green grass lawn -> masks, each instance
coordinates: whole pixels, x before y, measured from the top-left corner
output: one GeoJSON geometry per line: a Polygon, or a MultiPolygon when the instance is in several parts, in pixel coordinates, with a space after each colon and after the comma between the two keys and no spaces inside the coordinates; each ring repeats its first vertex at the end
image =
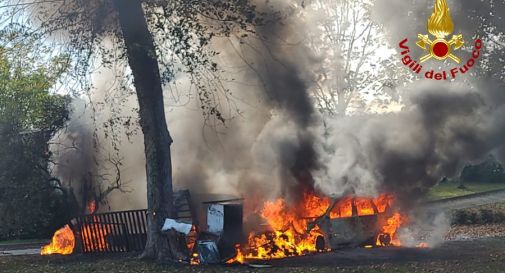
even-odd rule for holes
{"type": "Polygon", "coordinates": [[[127,273],[153,272],[180,273],[299,273],[311,272],[326,273],[352,273],[392,273],[399,272],[403,273],[430,272],[446,273],[450,272],[465,273],[484,272],[495,273],[503,273],[505,268],[505,237],[495,237],[479,239],[472,241],[460,241],[448,242],[432,249],[419,250],[405,249],[372,250],[375,254],[370,254],[356,249],[340,250],[333,253],[320,254],[313,256],[295,258],[290,260],[282,260],[266,262],[274,266],[270,268],[252,268],[246,265],[227,266],[219,265],[194,266],[184,265],[163,265],[139,260],[135,253],[123,253],[96,255],[85,255],[79,254],[67,256],[40,256],[36,255],[28,256],[0,256],[0,273],[84,273],[88,272],[127,273]]]}
{"type": "Polygon", "coordinates": [[[427,200],[435,200],[454,197],[477,193],[502,189],[505,189],[505,183],[465,183],[465,189],[458,189],[459,183],[454,183],[446,182],[448,183],[443,183],[436,186],[431,189],[427,196],[427,200]]]}

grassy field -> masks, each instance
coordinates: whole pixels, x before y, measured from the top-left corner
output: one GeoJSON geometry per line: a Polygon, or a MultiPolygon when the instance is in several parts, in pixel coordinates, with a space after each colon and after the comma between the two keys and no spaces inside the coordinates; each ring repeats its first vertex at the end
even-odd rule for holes
{"type": "Polygon", "coordinates": [[[460,196],[482,192],[503,189],[505,189],[505,183],[465,183],[465,189],[458,189],[459,183],[453,183],[447,182],[449,183],[443,183],[436,186],[432,188],[428,194],[427,199],[430,200],[435,200],[454,197],[460,196]]]}
{"type": "Polygon", "coordinates": [[[296,273],[313,272],[328,273],[332,272],[351,273],[386,273],[403,272],[407,273],[426,272],[450,272],[467,273],[474,272],[503,273],[505,268],[505,238],[501,237],[462,242],[452,242],[433,249],[417,250],[413,253],[410,249],[388,250],[377,250],[374,254],[364,255],[355,255],[367,250],[350,250],[305,257],[295,260],[273,261],[274,267],[258,269],[244,265],[236,266],[173,266],[141,261],[134,256],[122,254],[95,256],[78,255],[66,256],[30,256],[0,257],[0,273],[40,273],[44,272],[55,273],[103,272],[118,273],[160,272],[189,273],[233,273],[237,272],[258,273],[296,273]]]}
{"type": "Polygon", "coordinates": [[[346,266],[318,266],[292,267],[276,267],[260,269],[256,269],[245,266],[177,266],[159,265],[152,263],[139,261],[134,258],[102,258],[98,260],[80,259],[58,259],[43,257],[0,257],[0,272],[7,273],[38,273],[47,272],[53,273],[102,272],[138,273],[143,272],[166,272],[189,273],[225,273],[244,272],[257,273],[261,272],[270,273],[294,273],[311,272],[328,273],[332,272],[351,273],[356,273],[360,272],[367,273],[384,273],[403,272],[407,273],[424,272],[455,272],[464,273],[477,272],[502,273],[505,267],[505,258],[498,254],[484,258],[479,257],[474,259],[462,261],[444,261],[414,262],[402,264],[388,264],[388,263],[372,265],[346,266]]]}

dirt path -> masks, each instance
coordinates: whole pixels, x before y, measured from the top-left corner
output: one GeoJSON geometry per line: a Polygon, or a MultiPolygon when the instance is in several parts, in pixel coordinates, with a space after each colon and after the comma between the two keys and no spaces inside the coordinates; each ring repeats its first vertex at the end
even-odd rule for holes
{"type": "Polygon", "coordinates": [[[10,244],[0,245],[0,257],[3,256],[29,255],[39,255],[40,251],[40,249],[43,245],[47,244],[47,242],[45,243],[30,243],[10,244]]]}
{"type": "Polygon", "coordinates": [[[0,250],[0,257],[5,256],[10,256],[29,255],[40,255],[40,248],[31,248],[27,249],[23,249],[5,250],[0,250]]]}
{"type": "Polygon", "coordinates": [[[491,191],[450,198],[427,202],[423,204],[424,207],[430,210],[438,211],[442,210],[449,211],[447,210],[461,209],[473,207],[495,203],[501,202],[505,202],[505,190],[497,190],[495,191],[491,191]]]}

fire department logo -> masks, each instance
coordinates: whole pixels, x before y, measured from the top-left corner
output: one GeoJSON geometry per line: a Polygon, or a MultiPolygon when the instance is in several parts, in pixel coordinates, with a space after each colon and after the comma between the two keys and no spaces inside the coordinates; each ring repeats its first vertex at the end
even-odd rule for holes
{"type": "Polygon", "coordinates": [[[453,35],[450,40],[446,40],[446,37],[450,35],[454,32],[454,25],[450,15],[450,11],[448,6],[446,0],[436,0],[433,12],[428,21],[427,28],[428,32],[436,39],[431,40],[429,34],[418,34],[418,40],[416,44],[426,52],[426,55],[422,56],[419,61],[422,63],[432,58],[443,61],[448,58],[459,64],[462,60],[451,52],[459,49],[464,45],[463,34],[453,35]]]}

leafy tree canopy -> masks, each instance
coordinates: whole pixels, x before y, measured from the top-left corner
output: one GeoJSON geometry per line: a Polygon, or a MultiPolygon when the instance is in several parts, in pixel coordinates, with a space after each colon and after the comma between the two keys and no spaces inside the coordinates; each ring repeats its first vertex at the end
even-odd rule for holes
{"type": "Polygon", "coordinates": [[[29,34],[24,31],[22,27],[11,26],[3,29],[0,33],[0,124],[9,125],[15,134],[25,131],[49,131],[54,132],[63,126],[68,117],[67,105],[70,97],[52,94],[49,90],[56,85],[58,80],[67,68],[68,60],[65,56],[50,57],[49,49],[34,37],[25,38],[29,34]]]}
{"type": "Polygon", "coordinates": [[[48,142],[54,134],[64,126],[69,116],[68,106],[70,101],[70,97],[55,94],[50,91],[57,83],[58,79],[66,70],[66,56],[50,56],[43,44],[37,41],[36,37],[30,37],[20,26],[10,26],[0,31],[0,140],[2,144],[0,150],[0,214],[3,218],[0,222],[0,238],[8,238],[31,237],[46,235],[54,229],[58,222],[57,218],[63,215],[56,215],[64,212],[62,204],[57,201],[54,181],[47,170],[50,154],[48,146],[48,142]]]}

